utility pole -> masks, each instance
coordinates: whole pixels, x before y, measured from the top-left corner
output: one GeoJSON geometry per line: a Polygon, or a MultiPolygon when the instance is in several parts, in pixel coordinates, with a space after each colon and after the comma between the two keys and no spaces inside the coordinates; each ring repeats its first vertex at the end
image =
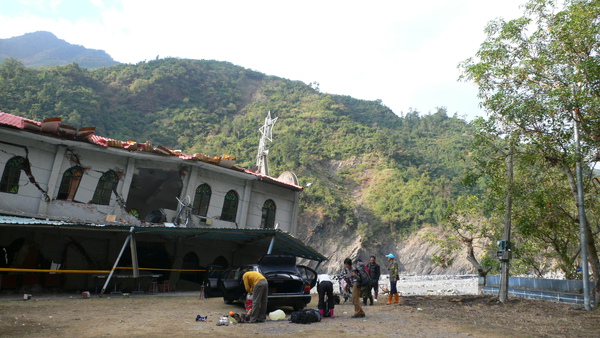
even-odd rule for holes
{"type": "Polygon", "coordinates": [[[510,241],[511,227],[512,201],[513,164],[513,148],[511,144],[509,149],[509,153],[506,160],[507,166],[507,178],[505,204],[505,215],[503,240],[498,242],[499,248],[497,255],[501,262],[501,273],[499,293],[499,301],[503,303],[508,299],[508,288],[510,260],[512,257],[512,249],[510,241]]]}

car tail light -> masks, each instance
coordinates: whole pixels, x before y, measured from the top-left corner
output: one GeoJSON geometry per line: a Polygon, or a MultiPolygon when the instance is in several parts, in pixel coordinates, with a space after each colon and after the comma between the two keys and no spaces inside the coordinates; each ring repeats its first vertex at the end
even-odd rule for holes
{"type": "Polygon", "coordinates": [[[310,293],[311,288],[310,285],[305,285],[304,290],[305,293],[310,293]]]}

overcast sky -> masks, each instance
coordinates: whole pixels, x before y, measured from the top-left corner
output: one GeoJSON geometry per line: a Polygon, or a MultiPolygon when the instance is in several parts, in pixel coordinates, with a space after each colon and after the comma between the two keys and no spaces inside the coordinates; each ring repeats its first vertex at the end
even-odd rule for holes
{"type": "Polygon", "coordinates": [[[223,60],[267,74],[308,83],[319,82],[321,92],[353,96],[360,99],[379,100],[400,116],[412,108],[424,114],[435,111],[435,107],[446,107],[450,116],[455,113],[470,120],[475,116],[482,116],[475,84],[458,82],[458,63],[474,55],[485,38],[484,27],[491,20],[501,17],[508,20],[521,16],[523,0],[481,0],[373,1],[329,0],[279,1],[176,0],[162,1],[136,0],[1,0],[0,5],[0,38],[8,38],[39,30],[49,31],[67,42],[105,51],[117,61],[134,64],[141,61],[167,57],[223,60]]]}

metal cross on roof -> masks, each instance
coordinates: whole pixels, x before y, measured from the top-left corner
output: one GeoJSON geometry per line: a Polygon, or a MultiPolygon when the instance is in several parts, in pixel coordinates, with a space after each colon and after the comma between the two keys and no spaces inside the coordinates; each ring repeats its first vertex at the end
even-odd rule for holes
{"type": "Polygon", "coordinates": [[[267,160],[268,153],[268,149],[266,149],[266,141],[272,142],[272,129],[276,122],[278,118],[272,119],[269,111],[265,121],[264,125],[259,128],[261,135],[257,157],[257,163],[258,171],[263,174],[269,175],[268,165],[267,160]]]}

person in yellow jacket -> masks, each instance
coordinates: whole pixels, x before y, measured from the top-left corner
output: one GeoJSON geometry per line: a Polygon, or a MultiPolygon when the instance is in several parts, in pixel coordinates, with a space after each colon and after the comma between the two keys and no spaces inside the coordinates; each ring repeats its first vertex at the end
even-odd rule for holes
{"type": "Polygon", "coordinates": [[[390,292],[388,296],[388,300],[387,305],[394,303],[399,303],[399,295],[397,289],[397,282],[399,278],[399,271],[397,262],[394,261],[395,257],[392,253],[384,256],[388,258],[389,265],[388,268],[389,272],[390,286],[390,292]]]}
{"type": "Polygon", "coordinates": [[[248,271],[242,277],[246,291],[252,295],[252,310],[249,322],[254,323],[266,321],[266,317],[268,297],[268,283],[265,277],[260,273],[256,271],[248,271]]]}

